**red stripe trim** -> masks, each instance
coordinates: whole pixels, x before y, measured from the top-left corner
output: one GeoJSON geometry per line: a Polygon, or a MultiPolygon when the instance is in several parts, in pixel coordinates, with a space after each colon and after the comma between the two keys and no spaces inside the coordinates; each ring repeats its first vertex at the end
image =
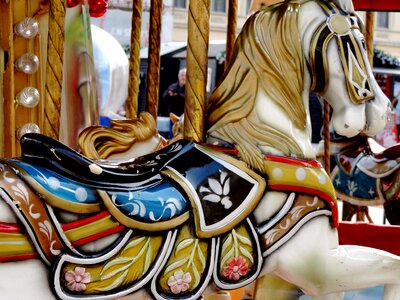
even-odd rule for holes
{"type": "Polygon", "coordinates": [[[353,0],[353,4],[355,9],[358,10],[364,10],[383,11],[400,11],[400,5],[399,1],[378,0],[353,0]]]}
{"type": "Polygon", "coordinates": [[[284,163],[293,165],[297,165],[307,167],[322,167],[322,166],[318,161],[314,160],[308,160],[293,158],[281,156],[269,155],[264,155],[264,159],[270,161],[284,163]]]}
{"type": "Polygon", "coordinates": [[[31,254],[27,254],[8,256],[0,256],[0,263],[6,262],[17,261],[27,260],[31,259],[35,259],[39,258],[39,255],[36,253],[29,253],[31,254]]]}
{"type": "MultiPolygon", "coordinates": [[[[293,158],[281,156],[271,155],[264,155],[264,159],[266,160],[283,163],[294,165],[297,165],[307,167],[317,167],[321,168],[323,166],[316,160],[310,160],[293,158]]],[[[235,148],[228,148],[217,146],[207,144],[207,146],[214,149],[215,150],[228,154],[237,156],[239,151],[235,148]]]]}
{"type": "Polygon", "coordinates": [[[237,156],[238,154],[238,150],[235,148],[227,148],[213,145],[207,144],[205,145],[215,150],[228,154],[237,156]]]}
{"type": "Polygon", "coordinates": [[[331,207],[332,213],[331,220],[331,224],[334,228],[338,227],[338,210],[336,202],[331,198],[331,196],[322,191],[317,189],[297,186],[280,184],[268,184],[269,187],[273,190],[280,190],[290,192],[297,192],[304,193],[317,196],[324,200],[331,207]]]}
{"type": "Polygon", "coordinates": [[[78,246],[86,244],[90,242],[92,242],[101,238],[121,231],[125,229],[126,227],[122,225],[119,226],[114,228],[112,228],[107,230],[90,236],[83,238],[73,242],[72,244],[76,246],[78,246]]]}
{"type": "Polygon", "coordinates": [[[0,232],[9,233],[17,233],[21,232],[21,228],[18,224],[14,223],[0,222],[0,232]]]}
{"type": "Polygon", "coordinates": [[[61,226],[63,230],[64,231],[65,231],[79,227],[89,224],[101,219],[109,216],[110,214],[107,210],[96,215],[86,218],[71,222],[66,224],[62,224],[61,226]]]}

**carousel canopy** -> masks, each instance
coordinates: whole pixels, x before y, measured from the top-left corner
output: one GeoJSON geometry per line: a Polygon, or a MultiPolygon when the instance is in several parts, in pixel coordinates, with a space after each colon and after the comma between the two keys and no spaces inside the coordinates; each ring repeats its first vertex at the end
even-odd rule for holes
{"type": "Polygon", "coordinates": [[[382,11],[400,11],[400,1],[398,0],[394,0],[390,1],[386,0],[353,0],[354,8],[357,10],[361,10],[382,11]]]}

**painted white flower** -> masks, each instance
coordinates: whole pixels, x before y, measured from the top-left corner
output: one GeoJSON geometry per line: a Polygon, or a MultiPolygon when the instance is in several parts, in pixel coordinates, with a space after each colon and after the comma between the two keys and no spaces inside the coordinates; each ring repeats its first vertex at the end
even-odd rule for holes
{"type": "Polygon", "coordinates": [[[200,187],[200,192],[203,193],[209,193],[203,197],[202,200],[211,202],[216,203],[221,203],[225,209],[229,209],[232,205],[229,194],[230,192],[230,178],[226,172],[221,172],[219,182],[217,179],[211,178],[208,179],[208,184],[209,188],[204,185],[200,187]]]}
{"type": "Polygon", "coordinates": [[[79,267],[75,267],[75,269],[73,270],[67,271],[65,274],[65,279],[67,282],[67,286],[69,290],[78,292],[82,292],[86,290],[86,284],[90,283],[91,279],[90,273],[86,272],[85,268],[79,267]]]}
{"type": "Polygon", "coordinates": [[[358,185],[353,181],[349,180],[347,184],[348,189],[349,191],[349,195],[352,196],[353,196],[356,191],[357,191],[358,187],[358,185]]]}
{"type": "Polygon", "coordinates": [[[189,285],[192,280],[190,273],[186,272],[185,274],[180,268],[179,270],[175,271],[173,276],[171,276],[168,280],[167,284],[168,284],[172,292],[172,293],[177,294],[187,291],[189,289],[190,285],[189,285]]]}

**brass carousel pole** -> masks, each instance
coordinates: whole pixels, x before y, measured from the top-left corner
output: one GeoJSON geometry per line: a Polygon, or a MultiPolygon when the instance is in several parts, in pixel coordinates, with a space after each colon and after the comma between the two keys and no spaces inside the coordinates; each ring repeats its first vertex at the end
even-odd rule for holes
{"type": "Polygon", "coordinates": [[[46,89],[44,113],[43,133],[53,138],[59,139],[60,123],[61,97],[62,87],[62,73],[63,63],[64,41],[64,31],[65,9],[65,1],[55,0],[50,0],[49,23],[48,41],[47,54],[46,81],[46,89]]]}
{"type": "Polygon", "coordinates": [[[2,144],[1,155],[8,155],[10,156],[15,155],[15,125],[14,121],[15,117],[15,107],[13,103],[15,98],[14,85],[14,67],[13,62],[15,58],[13,43],[13,3],[6,1],[0,0],[0,47],[2,51],[6,51],[8,55],[8,59],[11,63],[7,63],[2,59],[2,64],[4,68],[4,72],[2,68],[2,81],[0,82],[2,91],[2,95],[0,95],[2,114],[0,115],[1,121],[0,125],[2,130],[0,143],[2,144]],[[9,129],[7,131],[5,125],[8,125],[9,129]]]}
{"type": "Polygon", "coordinates": [[[0,134],[1,156],[16,156],[20,155],[19,139],[21,133],[29,131],[37,131],[42,117],[42,101],[39,100],[42,93],[42,74],[41,53],[41,33],[46,26],[46,22],[42,22],[41,16],[49,11],[47,6],[38,1],[12,1],[0,0],[0,69],[3,70],[0,79],[1,86],[0,91],[0,126],[1,132],[0,134]],[[24,71],[24,66],[28,61],[32,64],[33,68],[28,72],[24,71]],[[34,101],[27,105],[28,98],[34,101]]]}
{"type": "Polygon", "coordinates": [[[140,43],[141,29],[142,7],[142,1],[133,1],[132,7],[131,36],[130,50],[129,69],[128,94],[128,98],[126,104],[126,111],[127,117],[131,119],[136,118],[137,114],[138,106],[139,84],[140,62],[140,43]]]}
{"type": "MultiPolygon", "coordinates": [[[[375,12],[371,11],[367,11],[366,14],[365,31],[364,33],[366,42],[368,59],[372,69],[373,65],[373,55],[374,51],[373,40],[374,36],[375,18],[375,12]]],[[[362,222],[367,221],[371,223],[373,223],[371,218],[369,214],[368,206],[352,206],[353,209],[356,215],[356,221],[360,221],[362,222]]]]}
{"type": "Polygon", "coordinates": [[[225,67],[228,65],[232,55],[233,50],[236,37],[237,17],[238,5],[237,0],[229,0],[228,17],[228,26],[226,42],[226,52],[225,67]]]}
{"type": "Polygon", "coordinates": [[[185,107],[184,134],[185,138],[198,142],[203,142],[204,138],[204,131],[206,103],[206,87],[208,68],[208,54],[209,34],[210,0],[199,0],[197,1],[189,1],[188,26],[187,66],[187,74],[185,96],[185,107]]]}
{"type": "Polygon", "coordinates": [[[323,162],[325,170],[329,176],[330,174],[330,127],[330,106],[326,99],[323,102],[323,127],[324,147],[324,155],[323,162]]]}
{"type": "Polygon", "coordinates": [[[150,18],[148,59],[149,67],[148,65],[147,81],[146,100],[147,98],[146,107],[146,111],[148,112],[157,120],[158,109],[159,87],[160,63],[160,47],[161,27],[162,5],[162,0],[152,0],[151,3],[150,14],[151,18],[150,18]]]}
{"type": "Polygon", "coordinates": [[[366,41],[368,58],[372,68],[373,64],[373,55],[374,51],[373,42],[374,35],[375,19],[375,13],[371,11],[367,11],[369,12],[366,12],[366,28],[365,37],[366,41]]]}

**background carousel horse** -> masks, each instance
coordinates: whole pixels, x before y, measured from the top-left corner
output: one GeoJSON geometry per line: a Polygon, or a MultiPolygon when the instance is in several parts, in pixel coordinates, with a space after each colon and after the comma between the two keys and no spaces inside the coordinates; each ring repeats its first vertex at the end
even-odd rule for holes
{"type": "MultiPolygon", "coordinates": [[[[351,220],[354,214],[358,214],[357,220],[364,221],[365,217],[372,223],[372,220],[368,213],[368,206],[374,206],[383,205],[386,218],[393,225],[400,225],[400,144],[395,144],[386,148],[377,143],[374,139],[360,136],[353,138],[338,137],[334,133],[331,138],[330,151],[334,158],[333,169],[331,175],[338,199],[339,199],[351,205],[351,207],[346,207],[343,213],[343,220],[351,220]]],[[[317,155],[321,156],[321,150],[317,155]]]]}
{"type": "Polygon", "coordinates": [[[262,274],[275,274],[294,284],[316,299],[333,299],[331,293],[385,284],[385,299],[397,299],[400,281],[400,257],[375,249],[353,246],[339,246],[337,236],[337,211],[332,183],[315,158],[309,136],[308,95],[310,89],[322,94],[332,106],[335,130],[346,137],[359,134],[374,135],[384,127],[389,103],[374,79],[363,48],[362,36],[351,1],[301,1],[295,0],[264,8],[250,17],[237,40],[232,62],[220,84],[209,99],[208,116],[208,147],[182,140],[131,162],[111,165],[91,160],[45,136],[30,134],[21,137],[22,159],[4,159],[1,163],[0,194],[10,208],[1,207],[1,244],[10,246],[2,248],[1,274],[7,274],[0,282],[2,296],[9,299],[36,297],[51,300],[55,294],[62,299],[110,299],[128,295],[147,285],[156,299],[197,299],[212,279],[218,288],[227,289],[245,286],[262,274]],[[86,251],[79,246],[107,237],[111,232],[114,238],[101,249],[86,251]],[[59,209],[83,215],[79,222],[63,223],[57,219],[59,209]],[[45,281],[49,277],[52,293],[45,281]],[[15,214],[25,229],[18,225],[15,214]]]}

